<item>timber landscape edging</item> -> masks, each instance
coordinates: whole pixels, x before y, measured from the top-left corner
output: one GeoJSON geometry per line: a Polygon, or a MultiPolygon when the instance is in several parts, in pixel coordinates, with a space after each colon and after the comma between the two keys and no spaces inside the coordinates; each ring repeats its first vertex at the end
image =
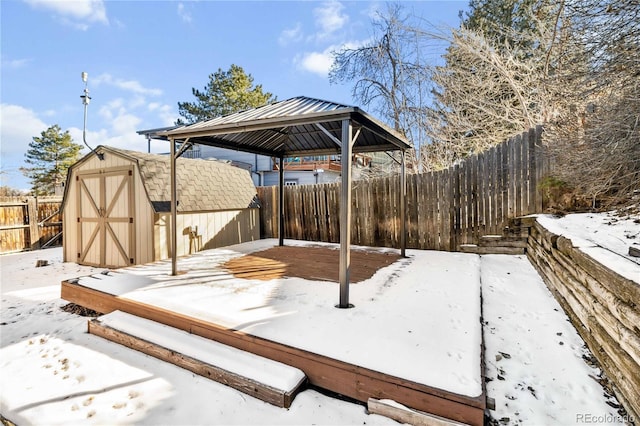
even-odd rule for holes
{"type": "Polygon", "coordinates": [[[640,285],[608,268],[575,246],[569,238],[556,234],[548,230],[533,217],[521,219],[523,226],[529,227],[529,238],[526,252],[531,263],[536,269],[551,292],[567,314],[576,329],[598,361],[612,385],[614,393],[629,414],[628,418],[637,424],[640,413],[640,285]]]}

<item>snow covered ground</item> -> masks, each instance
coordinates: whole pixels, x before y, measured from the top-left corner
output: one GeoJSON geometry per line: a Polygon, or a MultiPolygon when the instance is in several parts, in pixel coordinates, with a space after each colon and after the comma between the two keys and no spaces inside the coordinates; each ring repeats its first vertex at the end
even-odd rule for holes
{"type": "MultiPolygon", "coordinates": [[[[19,424],[368,424],[395,424],[391,420],[367,413],[363,406],[331,398],[312,390],[301,392],[288,410],[277,408],[179,368],[86,333],[86,318],[59,310],[66,302],[59,299],[61,280],[91,274],[95,269],[62,262],[60,248],[35,252],[0,256],[2,296],[0,322],[0,414],[19,424]],[[35,268],[36,259],[48,259],[50,266],[35,268]]],[[[610,404],[617,404],[596,381],[600,372],[586,364],[582,358],[587,353],[584,344],[533,268],[523,256],[489,255],[476,258],[483,298],[484,330],[485,335],[488,395],[496,400],[496,410],[490,415],[502,424],[555,424],[620,423],[624,421],[610,404]]],[[[640,234],[640,224],[631,221],[621,234],[626,241],[640,234]]],[[[616,235],[616,225],[610,225],[602,235],[616,235]]],[[[440,253],[444,258],[457,254],[440,253]]],[[[563,221],[572,223],[569,215],[563,221]]],[[[452,285],[457,278],[450,276],[452,285]]]]}
{"type": "MultiPolygon", "coordinates": [[[[168,262],[139,266],[106,276],[101,274],[81,279],[80,285],[116,295],[121,298],[152,305],[260,337],[391,375],[466,396],[477,397],[482,393],[480,362],[481,340],[479,270],[479,256],[462,253],[408,250],[408,257],[379,270],[369,279],[350,286],[350,301],[356,309],[337,309],[333,306],[339,301],[339,286],[335,283],[292,277],[268,280],[237,279],[219,266],[232,258],[277,245],[277,239],[268,239],[215,250],[204,251],[180,260],[178,266],[181,274],[171,277],[168,262]]],[[[306,242],[285,240],[287,246],[310,245],[306,242]]],[[[337,248],[335,244],[322,244],[315,241],[312,245],[337,248]]]]}

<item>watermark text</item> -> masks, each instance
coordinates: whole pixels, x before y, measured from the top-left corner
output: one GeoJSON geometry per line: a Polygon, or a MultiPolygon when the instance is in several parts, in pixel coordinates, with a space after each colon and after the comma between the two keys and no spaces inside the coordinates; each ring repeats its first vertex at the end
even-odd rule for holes
{"type": "Polygon", "coordinates": [[[636,420],[633,416],[629,415],[611,414],[600,414],[584,413],[576,414],[576,422],[586,424],[607,424],[622,423],[627,424],[636,422],[636,420]]]}

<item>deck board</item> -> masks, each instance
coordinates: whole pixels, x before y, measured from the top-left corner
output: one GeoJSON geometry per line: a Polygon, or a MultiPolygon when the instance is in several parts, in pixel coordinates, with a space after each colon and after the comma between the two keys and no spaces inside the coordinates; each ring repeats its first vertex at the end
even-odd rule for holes
{"type": "MultiPolygon", "coordinates": [[[[222,266],[238,278],[254,278],[264,280],[293,276],[315,280],[339,282],[339,250],[325,247],[305,247],[279,246],[248,254],[244,256],[230,260],[222,266]]],[[[395,253],[360,250],[352,250],[350,265],[350,282],[355,284],[371,278],[380,267],[387,266],[401,258],[395,253]]]]}

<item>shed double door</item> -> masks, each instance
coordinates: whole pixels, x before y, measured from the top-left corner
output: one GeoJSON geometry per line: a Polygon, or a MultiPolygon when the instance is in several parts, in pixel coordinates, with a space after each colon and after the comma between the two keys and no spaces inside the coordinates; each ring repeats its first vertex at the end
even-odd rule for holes
{"type": "Polygon", "coordinates": [[[134,199],[134,188],[133,171],[132,167],[109,169],[79,173],[76,178],[77,196],[77,218],[78,244],[77,263],[91,266],[115,268],[135,264],[134,199]]]}

